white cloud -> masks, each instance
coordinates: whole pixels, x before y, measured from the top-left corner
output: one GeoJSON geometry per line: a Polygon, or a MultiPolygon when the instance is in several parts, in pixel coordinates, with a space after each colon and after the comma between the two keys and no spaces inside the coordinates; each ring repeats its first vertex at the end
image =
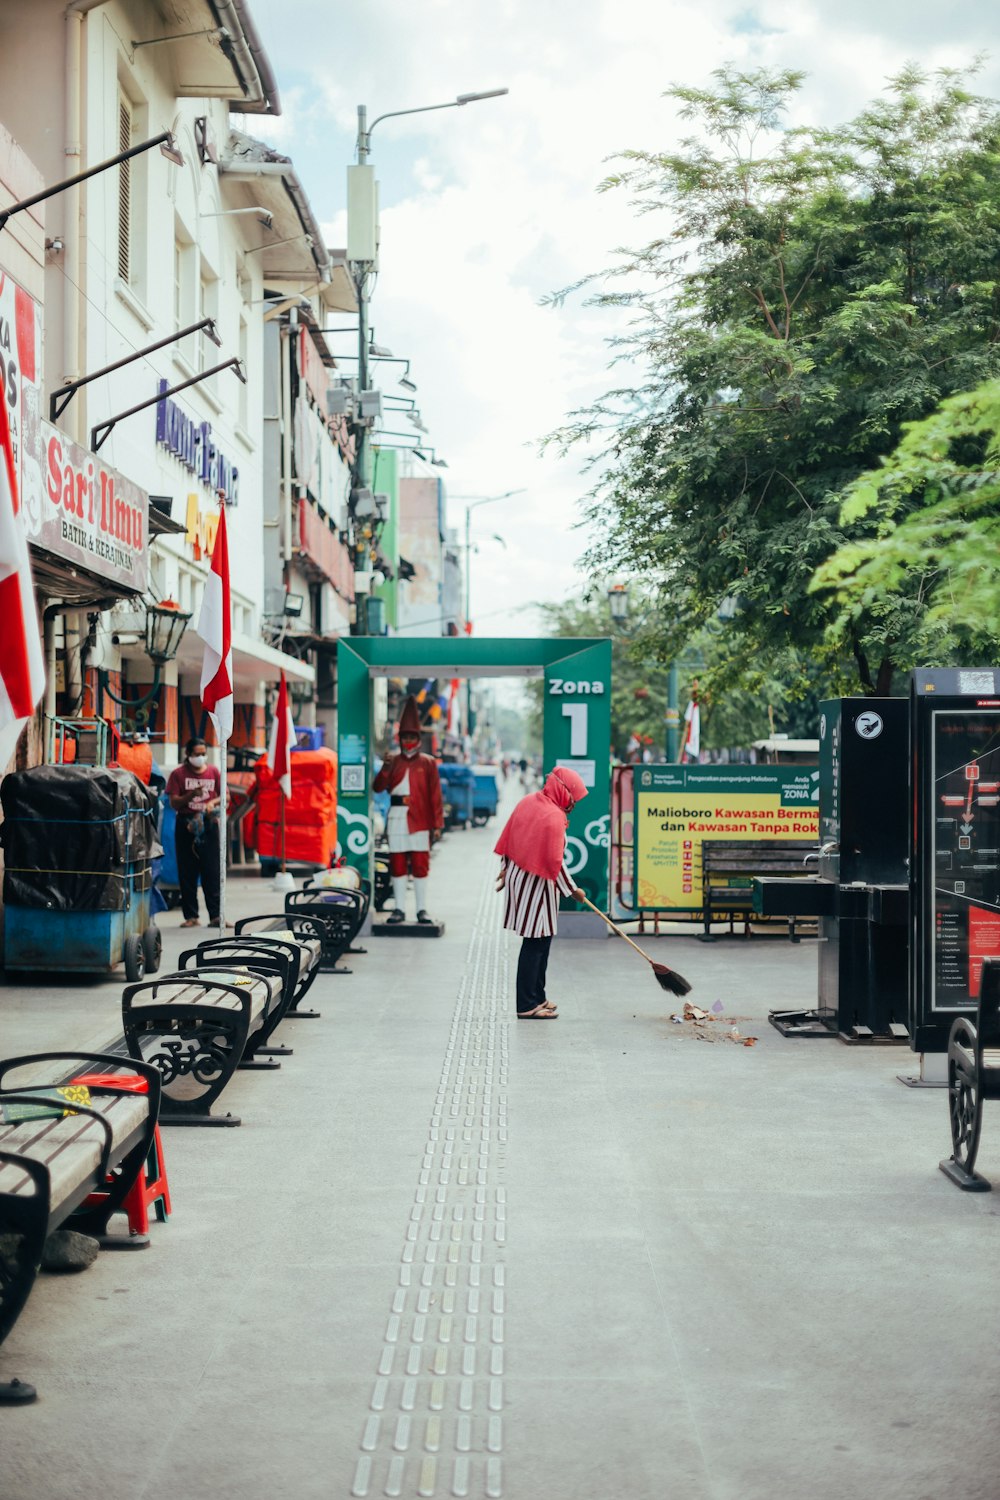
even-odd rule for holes
{"type": "MultiPolygon", "coordinates": [[[[722,62],[804,68],[811,75],[795,109],[799,118],[835,123],[852,115],[911,56],[931,67],[967,63],[994,27],[983,0],[946,12],[933,0],[758,0],[701,0],[697,3],[605,0],[514,0],[373,0],[349,10],[322,0],[253,0],[253,9],[290,112],[274,141],[291,156],[333,244],[343,244],[343,170],[351,156],[358,101],[367,101],[370,121],[382,112],[444,101],[460,91],[508,85],[509,98],[381,122],[372,139],[372,156],[382,180],[382,269],[371,312],[379,341],[411,359],[430,440],[448,461],[447,484],[452,494],[493,494],[523,487],[527,494],[475,511],[473,535],[486,538],[472,563],[473,611],[484,633],[533,633],[539,626],[524,604],[574,594],[582,582],[574,565],[586,540],[575,528],[588,482],[579,461],[539,455],[536,442],[571,411],[620,381],[621,371],[609,372],[606,344],[614,320],[573,298],[561,310],[539,307],[539,297],[609,263],[614,246],[648,238],[653,223],[634,219],[624,193],[596,194],[609,155],[624,147],[668,148],[683,132],[664,92],[674,81],[702,85],[722,62]],[[506,550],[488,539],[494,531],[505,537],[506,550]]],[[[993,67],[980,82],[991,93],[1000,81],[993,67]]],[[[463,505],[455,501],[451,520],[463,524],[463,505]]]]}

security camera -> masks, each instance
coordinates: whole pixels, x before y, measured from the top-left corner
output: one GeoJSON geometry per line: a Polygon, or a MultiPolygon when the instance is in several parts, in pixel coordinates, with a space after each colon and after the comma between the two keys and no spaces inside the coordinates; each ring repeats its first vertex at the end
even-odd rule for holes
{"type": "Polygon", "coordinates": [[[114,632],[111,637],[112,644],[118,647],[139,645],[140,639],[139,634],[135,632],[121,631],[123,632],[114,632]]]}

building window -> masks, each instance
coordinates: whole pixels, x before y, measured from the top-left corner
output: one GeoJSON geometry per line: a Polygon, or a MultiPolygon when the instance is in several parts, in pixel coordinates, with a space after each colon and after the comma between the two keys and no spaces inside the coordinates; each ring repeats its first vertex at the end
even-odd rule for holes
{"type": "MultiPolygon", "coordinates": [[[[219,311],[219,282],[208,264],[202,259],[198,284],[199,304],[196,315],[198,319],[209,318],[218,319],[219,311]]],[[[217,361],[216,347],[208,336],[207,331],[203,330],[198,335],[198,371],[204,371],[217,361]]]]}
{"type": "MultiPolygon", "coordinates": [[[[174,325],[176,330],[189,326],[196,321],[197,291],[197,249],[190,239],[181,221],[175,218],[174,275],[174,325]]],[[[194,359],[195,354],[193,343],[189,337],[176,347],[176,353],[186,361],[194,359]]]]}
{"type": "MultiPolygon", "coordinates": [[[[119,182],[117,228],[117,252],[118,274],[122,281],[129,285],[132,278],[132,160],[127,160],[119,164],[119,182]]],[[[118,152],[129,150],[133,144],[133,115],[131,102],[119,90],[118,103],[118,152]]]]}

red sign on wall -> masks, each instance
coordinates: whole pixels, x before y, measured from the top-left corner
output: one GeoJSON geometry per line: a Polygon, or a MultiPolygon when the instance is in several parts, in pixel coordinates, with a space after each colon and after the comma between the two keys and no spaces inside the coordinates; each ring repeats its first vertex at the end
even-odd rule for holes
{"type": "Polygon", "coordinates": [[[308,502],[300,501],[298,507],[298,549],[333,585],[344,598],[350,601],[354,598],[354,572],[351,554],[347,546],[341,541],[337,532],[331,530],[324,517],[308,502]]]}

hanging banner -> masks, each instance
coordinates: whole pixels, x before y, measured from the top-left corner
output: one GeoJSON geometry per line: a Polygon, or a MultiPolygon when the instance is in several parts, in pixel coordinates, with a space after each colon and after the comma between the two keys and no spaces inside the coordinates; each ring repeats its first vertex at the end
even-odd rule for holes
{"type": "Polygon", "coordinates": [[[0,398],[6,403],[14,456],[15,472],[29,534],[38,527],[41,495],[35,471],[25,478],[24,455],[37,449],[41,396],[41,309],[31,296],[0,268],[0,398]]]}
{"type": "Polygon", "coordinates": [[[702,844],[708,840],[759,842],[768,839],[817,843],[819,831],[819,768],[752,765],[637,766],[634,771],[635,879],[637,909],[694,913],[702,911],[702,844]]]}

